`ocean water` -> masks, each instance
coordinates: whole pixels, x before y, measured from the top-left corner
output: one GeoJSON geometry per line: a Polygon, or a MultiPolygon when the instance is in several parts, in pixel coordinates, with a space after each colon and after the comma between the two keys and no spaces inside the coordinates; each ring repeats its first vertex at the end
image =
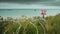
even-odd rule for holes
{"type": "MultiPolygon", "coordinates": [[[[0,16],[7,17],[19,17],[23,15],[26,16],[30,17],[33,16],[41,16],[41,10],[43,9],[0,9],[0,16]]],[[[60,13],[60,9],[46,9],[46,16],[56,15],[56,14],[60,13]]]]}

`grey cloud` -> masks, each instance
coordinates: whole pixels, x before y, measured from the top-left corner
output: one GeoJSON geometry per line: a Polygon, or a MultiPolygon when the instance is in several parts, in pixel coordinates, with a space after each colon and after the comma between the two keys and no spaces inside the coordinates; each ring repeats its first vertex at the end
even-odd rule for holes
{"type": "Polygon", "coordinates": [[[46,3],[40,3],[48,6],[60,6],[60,2],[53,2],[49,3],[50,2],[46,3]]]}
{"type": "Polygon", "coordinates": [[[24,4],[36,4],[40,5],[41,4],[49,6],[60,6],[60,1],[58,0],[0,0],[0,2],[5,2],[9,3],[7,2],[14,3],[18,3],[21,4],[19,3],[24,4]]]}
{"type": "Polygon", "coordinates": [[[51,0],[0,0],[0,2],[35,2],[40,1],[38,2],[49,1],[53,1],[51,0]]]}

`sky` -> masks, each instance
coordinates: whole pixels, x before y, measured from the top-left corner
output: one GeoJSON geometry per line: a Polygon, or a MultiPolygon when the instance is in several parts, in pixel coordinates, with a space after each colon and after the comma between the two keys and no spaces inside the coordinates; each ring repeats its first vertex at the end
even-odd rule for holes
{"type": "Polygon", "coordinates": [[[60,0],[0,0],[0,9],[60,9],[60,0]]]}
{"type": "Polygon", "coordinates": [[[16,17],[20,17],[21,15],[32,16],[41,16],[41,12],[39,11],[43,10],[47,10],[47,16],[59,14],[57,13],[60,13],[60,0],[0,0],[0,16],[9,17],[7,16],[16,17]],[[33,10],[37,9],[36,10],[36,11],[33,10]]]}

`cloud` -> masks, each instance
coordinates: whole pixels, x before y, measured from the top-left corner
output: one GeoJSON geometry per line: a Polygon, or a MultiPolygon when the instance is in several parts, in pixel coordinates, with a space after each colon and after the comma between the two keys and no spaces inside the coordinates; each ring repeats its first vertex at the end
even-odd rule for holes
{"type": "Polygon", "coordinates": [[[46,1],[53,1],[51,0],[0,0],[0,2],[4,2],[2,1],[6,2],[10,1],[8,2],[17,2],[18,1],[19,2],[24,1],[28,2],[32,2],[41,1],[39,2],[46,1]]]}
{"type": "Polygon", "coordinates": [[[12,3],[0,3],[0,9],[60,9],[60,7],[58,6],[49,6],[42,4],[28,4],[30,5],[26,4],[22,4],[12,3]]]}
{"type": "Polygon", "coordinates": [[[0,0],[0,2],[7,2],[18,3],[37,3],[44,2],[42,3],[48,2],[57,1],[55,0],[0,0]]]}
{"type": "Polygon", "coordinates": [[[6,8],[4,9],[8,8],[6,9],[10,8],[14,8],[12,9],[16,8],[20,9],[18,8],[35,8],[40,9],[38,8],[42,9],[41,8],[47,9],[45,8],[49,9],[47,8],[52,9],[56,9],[54,8],[59,9],[60,7],[60,0],[0,0],[0,9],[6,8]]]}
{"type": "Polygon", "coordinates": [[[60,0],[0,0],[0,2],[2,2],[13,3],[24,4],[39,4],[37,5],[41,4],[49,6],[60,6],[60,0]]]}

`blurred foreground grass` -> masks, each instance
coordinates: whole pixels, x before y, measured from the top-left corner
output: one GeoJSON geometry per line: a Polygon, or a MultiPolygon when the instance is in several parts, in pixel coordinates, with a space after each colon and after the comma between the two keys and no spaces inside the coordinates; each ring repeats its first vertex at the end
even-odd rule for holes
{"type": "MultiPolygon", "coordinates": [[[[31,17],[30,18],[26,17],[27,16],[17,19],[18,18],[14,19],[10,17],[7,17],[5,20],[4,18],[0,16],[0,34],[44,34],[44,31],[42,27],[39,23],[42,23],[40,19],[39,21],[40,17],[39,16],[31,17]],[[38,20],[37,21],[37,19],[38,19],[38,20]]],[[[60,14],[58,14],[54,16],[49,16],[45,17],[46,21],[45,28],[46,26],[47,32],[49,34],[60,34],[60,14]]]]}

